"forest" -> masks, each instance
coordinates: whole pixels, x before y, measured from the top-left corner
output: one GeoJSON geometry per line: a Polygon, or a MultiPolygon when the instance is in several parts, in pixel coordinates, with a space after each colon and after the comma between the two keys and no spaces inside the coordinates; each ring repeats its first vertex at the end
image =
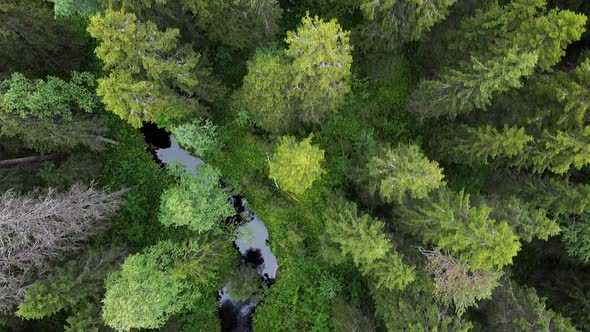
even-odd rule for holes
{"type": "Polygon", "coordinates": [[[0,331],[67,332],[137,331],[188,332],[234,331],[441,332],[590,331],[590,14],[590,0],[0,0],[0,331]]]}

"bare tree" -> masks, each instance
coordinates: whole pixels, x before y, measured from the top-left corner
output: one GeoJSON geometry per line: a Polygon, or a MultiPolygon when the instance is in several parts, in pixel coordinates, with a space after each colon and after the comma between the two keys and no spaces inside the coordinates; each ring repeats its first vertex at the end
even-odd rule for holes
{"type": "Polygon", "coordinates": [[[49,271],[51,261],[63,258],[77,250],[82,242],[97,234],[105,225],[103,221],[114,214],[118,208],[121,196],[132,189],[127,189],[110,194],[91,187],[75,185],[65,192],[58,192],[51,188],[44,191],[37,191],[23,195],[18,195],[13,191],[9,191],[0,196],[0,312],[6,312],[19,302],[27,286],[33,278],[49,271]]]}

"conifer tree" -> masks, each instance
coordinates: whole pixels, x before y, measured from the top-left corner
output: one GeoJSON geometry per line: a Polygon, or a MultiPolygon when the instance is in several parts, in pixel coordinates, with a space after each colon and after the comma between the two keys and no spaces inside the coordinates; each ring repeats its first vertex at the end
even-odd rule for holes
{"type": "Polygon", "coordinates": [[[571,256],[576,258],[585,263],[590,262],[590,222],[588,218],[588,214],[587,213],[579,218],[573,218],[564,228],[562,238],[566,248],[567,253],[571,256]]]}
{"type": "Polygon", "coordinates": [[[202,100],[209,100],[207,92],[215,95],[214,88],[210,89],[209,71],[200,67],[200,55],[194,52],[189,45],[178,45],[180,34],[179,29],[168,29],[162,32],[153,22],[139,22],[134,14],[109,10],[103,15],[97,15],[92,18],[88,30],[93,37],[98,39],[101,43],[96,49],[97,56],[103,61],[105,69],[111,72],[109,76],[98,81],[97,93],[102,96],[107,110],[115,113],[135,127],[140,127],[143,121],[153,121],[165,126],[171,121],[188,115],[196,111],[204,111],[202,100]],[[176,90],[183,93],[178,94],[176,90]],[[198,98],[188,98],[193,96],[198,98]]]}
{"type": "Polygon", "coordinates": [[[384,223],[380,221],[359,213],[354,203],[344,203],[327,211],[325,215],[326,229],[332,241],[339,244],[343,255],[350,255],[356,265],[364,276],[373,279],[377,288],[383,287],[392,290],[403,289],[415,279],[414,268],[407,265],[402,261],[402,257],[395,250],[393,244],[384,232],[384,223]]]}
{"type": "Polygon", "coordinates": [[[520,249],[520,242],[506,221],[498,222],[490,218],[491,208],[485,205],[471,207],[469,196],[462,191],[458,193],[453,192],[449,189],[443,187],[423,200],[412,200],[404,203],[399,210],[406,229],[411,233],[419,237],[425,242],[432,242],[440,249],[466,263],[473,269],[492,270],[512,263],[512,259],[520,249]]]}
{"type": "Polygon", "coordinates": [[[501,131],[489,125],[477,127],[473,127],[466,125],[448,126],[437,133],[432,140],[432,144],[440,156],[446,160],[451,162],[473,166],[488,164],[491,160],[502,158],[511,158],[523,153],[528,143],[532,141],[532,137],[526,134],[524,128],[512,127],[504,126],[501,131]]]}
{"type": "Polygon", "coordinates": [[[437,23],[443,20],[449,12],[449,7],[455,2],[451,0],[417,1],[415,0],[405,0],[383,1],[363,0],[361,4],[361,9],[369,23],[364,27],[363,36],[371,48],[378,48],[382,47],[391,48],[399,47],[404,42],[420,40],[423,35],[429,31],[437,23]]]}
{"type": "Polygon", "coordinates": [[[292,103],[288,97],[288,91],[292,82],[292,71],[289,63],[286,58],[281,52],[271,49],[257,50],[255,58],[248,62],[248,74],[244,77],[243,84],[243,103],[252,116],[257,125],[270,132],[280,133],[290,131],[295,123],[295,114],[292,103]]]}
{"type": "Polygon", "coordinates": [[[301,26],[294,32],[289,31],[285,40],[288,46],[284,54],[292,59],[292,86],[289,90],[289,98],[296,98],[301,113],[299,117],[306,123],[318,123],[327,115],[337,110],[349,88],[345,79],[350,75],[352,62],[351,47],[349,43],[349,32],[342,29],[335,19],[325,23],[321,18],[307,16],[302,19],[301,26]]]}
{"type": "Polygon", "coordinates": [[[430,161],[420,150],[417,145],[400,145],[395,148],[388,148],[383,150],[379,156],[371,158],[368,164],[368,170],[373,182],[383,198],[387,202],[391,202],[394,200],[401,202],[407,192],[412,198],[422,198],[426,197],[428,193],[444,184],[442,170],[436,161],[430,161]]]}
{"type": "Polygon", "coordinates": [[[275,180],[282,189],[297,194],[301,194],[311,187],[314,182],[326,171],[320,166],[324,160],[324,151],[317,146],[311,144],[312,136],[309,137],[298,143],[293,136],[281,136],[270,162],[269,178],[275,180]]]}

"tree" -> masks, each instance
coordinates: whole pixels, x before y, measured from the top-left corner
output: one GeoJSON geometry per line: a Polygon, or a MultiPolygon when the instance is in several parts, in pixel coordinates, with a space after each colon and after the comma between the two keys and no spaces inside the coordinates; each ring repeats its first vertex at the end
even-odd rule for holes
{"type": "Polygon", "coordinates": [[[520,244],[517,237],[506,221],[497,222],[489,217],[492,209],[484,204],[477,207],[471,207],[469,195],[462,192],[456,193],[444,187],[423,200],[414,200],[404,203],[399,210],[405,227],[410,233],[419,237],[425,242],[432,242],[440,249],[466,263],[474,270],[488,270],[499,269],[508,264],[512,263],[512,259],[520,249],[520,244]]]}
{"type": "Polygon", "coordinates": [[[95,235],[104,228],[104,221],[117,211],[121,196],[129,190],[108,194],[90,187],[75,185],[62,194],[51,189],[18,196],[14,191],[5,192],[0,201],[0,280],[2,287],[0,293],[0,311],[6,312],[19,302],[23,294],[22,288],[34,275],[41,275],[50,269],[50,262],[62,258],[78,250],[81,243],[95,235]]]}
{"type": "Polygon", "coordinates": [[[125,251],[120,248],[111,247],[103,249],[90,248],[78,258],[69,261],[63,265],[58,267],[46,277],[38,281],[25,292],[24,302],[19,304],[16,315],[26,319],[39,319],[53,315],[62,310],[70,311],[74,309],[88,297],[93,298],[94,302],[99,302],[104,278],[118,267],[124,259],[125,251]]]}
{"type": "Polygon", "coordinates": [[[524,128],[512,127],[505,125],[501,131],[489,125],[477,127],[473,127],[466,125],[449,126],[436,135],[432,142],[439,155],[451,162],[473,166],[486,165],[492,160],[503,158],[511,158],[523,153],[528,144],[534,138],[526,134],[524,128]]]}
{"type": "Polygon", "coordinates": [[[492,331],[505,331],[509,332],[524,331],[528,332],[539,331],[572,332],[577,331],[572,325],[569,319],[567,319],[551,310],[546,308],[544,300],[538,296],[533,288],[521,287],[511,280],[506,280],[501,286],[496,288],[491,299],[484,302],[482,308],[487,317],[487,328],[492,331]]]}
{"type": "Polygon", "coordinates": [[[325,214],[326,230],[331,240],[339,245],[343,255],[350,255],[357,267],[364,276],[373,279],[377,288],[383,287],[392,290],[403,289],[414,280],[415,276],[414,268],[404,263],[400,254],[395,251],[393,244],[384,232],[384,222],[375,220],[368,215],[359,213],[355,204],[346,202],[330,209],[325,214]]]}
{"type": "Polygon", "coordinates": [[[163,225],[176,227],[185,226],[191,230],[202,233],[219,227],[219,221],[236,213],[229,199],[230,194],[228,190],[220,186],[220,179],[221,175],[220,171],[209,165],[199,166],[195,174],[185,172],[181,174],[179,182],[176,186],[164,191],[161,197],[159,220],[163,225]]]}
{"type": "Polygon", "coordinates": [[[202,29],[214,40],[218,40],[228,45],[240,48],[253,48],[260,43],[272,40],[278,29],[277,23],[281,17],[281,9],[277,0],[242,0],[232,1],[216,0],[212,1],[208,0],[183,0],[183,7],[196,16],[196,24],[202,29]],[[222,19],[225,24],[218,24],[222,19]]]}
{"type": "Polygon", "coordinates": [[[373,320],[369,315],[362,310],[346,301],[345,297],[340,295],[334,298],[333,303],[332,319],[335,331],[350,332],[358,331],[369,332],[375,332],[376,330],[373,320]]]}
{"type": "Polygon", "coordinates": [[[31,80],[19,73],[13,73],[12,77],[0,83],[0,136],[19,138],[26,147],[42,152],[70,150],[80,146],[96,150],[102,149],[105,138],[100,135],[105,129],[102,125],[102,120],[92,113],[98,107],[98,101],[94,94],[95,82],[93,76],[89,73],[81,73],[73,72],[69,82],[50,76],[45,80],[31,80]]]}
{"type": "Polygon", "coordinates": [[[400,145],[394,148],[389,148],[383,149],[379,156],[372,157],[367,165],[369,174],[383,198],[387,202],[392,202],[394,199],[401,202],[407,192],[413,198],[423,198],[427,196],[430,191],[444,185],[442,170],[436,161],[430,161],[420,150],[418,146],[414,145],[400,145]]]}
{"type": "Polygon", "coordinates": [[[533,164],[533,170],[538,173],[548,170],[561,175],[569,171],[572,166],[579,170],[584,166],[590,164],[590,126],[566,132],[564,131],[559,131],[552,133],[547,130],[543,131],[541,138],[539,138],[537,144],[540,147],[531,152],[530,162],[533,164]]]}
{"type": "Polygon", "coordinates": [[[590,223],[586,213],[581,220],[574,220],[565,226],[562,233],[562,238],[567,252],[570,256],[578,258],[582,262],[586,263],[590,262],[590,223]]]}
{"type": "Polygon", "coordinates": [[[516,196],[503,196],[494,195],[483,198],[483,201],[493,209],[490,216],[496,220],[506,220],[513,229],[516,235],[523,241],[530,242],[534,239],[539,239],[546,240],[550,237],[560,233],[561,228],[557,222],[553,219],[548,217],[548,212],[541,208],[537,208],[533,205],[527,204],[516,196]]]}
{"type": "Polygon", "coordinates": [[[179,143],[181,145],[192,150],[197,156],[202,156],[208,153],[213,153],[217,152],[222,148],[222,144],[220,140],[218,127],[212,123],[209,119],[199,119],[172,127],[171,131],[172,131],[174,137],[179,143]]]}
{"type": "Polygon", "coordinates": [[[52,11],[40,1],[30,1],[26,2],[15,0],[5,0],[0,5],[0,54],[0,72],[5,73],[21,72],[29,76],[41,77],[47,75],[66,75],[75,70],[81,70],[81,66],[88,55],[85,49],[84,31],[77,26],[66,21],[54,19],[52,11]]]}
{"type": "Polygon", "coordinates": [[[56,0],[48,0],[54,3],[54,10],[55,16],[60,17],[65,17],[69,18],[79,16],[79,17],[88,18],[99,12],[100,12],[104,9],[99,2],[99,0],[56,0]]]}
{"type": "Polygon", "coordinates": [[[420,40],[424,34],[428,32],[437,23],[443,20],[447,16],[450,6],[455,2],[451,0],[417,1],[415,0],[376,1],[370,0],[363,0],[361,4],[361,9],[366,18],[370,21],[364,29],[363,34],[371,47],[378,48],[384,47],[393,49],[401,46],[404,42],[420,40]]]}
{"type": "Polygon", "coordinates": [[[383,320],[388,331],[416,331],[465,332],[470,331],[473,327],[472,323],[464,320],[453,313],[449,313],[446,309],[438,305],[433,299],[433,293],[432,286],[423,274],[417,274],[417,280],[410,284],[403,290],[392,291],[384,288],[371,288],[371,294],[375,304],[376,315],[383,320]]]}
{"type": "Polygon", "coordinates": [[[238,268],[232,271],[225,279],[224,286],[229,294],[232,301],[236,302],[246,302],[251,299],[257,300],[261,297],[263,289],[261,282],[261,278],[257,273],[256,269],[248,265],[241,264],[238,268]]]}
{"type": "Polygon", "coordinates": [[[296,115],[292,103],[288,97],[288,92],[292,82],[292,72],[290,64],[282,53],[273,49],[263,49],[257,51],[254,58],[248,62],[248,74],[244,77],[242,94],[243,102],[246,108],[252,115],[254,120],[259,126],[268,131],[276,133],[287,132],[294,127],[296,115]]]}
{"type": "Polygon", "coordinates": [[[494,96],[522,86],[522,78],[528,76],[533,73],[538,58],[537,54],[532,52],[526,53],[512,48],[505,56],[501,55],[482,62],[473,55],[469,64],[465,64],[463,69],[444,69],[439,79],[421,81],[412,95],[409,108],[421,117],[439,117],[444,115],[453,118],[460,114],[468,113],[478,109],[485,110],[489,107],[494,96]]]}
{"type": "Polygon", "coordinates": [[[459,262],[452,257],[443,254],[437,250],[426,250],[420,247],[420,251],[427,259],[426,270],[433,276],[435,288],[434,294],[437,300],[446,307],[453,305],[458,316],[462,316],[467,308],[477,305],[477,301],[490,298],[493,290],[499,283],[499,278],[504,274],[500,271],[486,271],[480,270],[472,271],[466,263],[459,262]]]}
{"type": "Polygon", "coordinates": [[[204,296],[205,291],[217,276],[222,266],[221,261],[225,257],[219,253],[228,249],[220,240],[193,239],[178,243],[169,240],[160,242],[140,253],[128,256],[120,270],[110,275],[106,281],[106,292],[103,302],[103,318],[106,324],[118,331],[127,331],[137,328],[158,328],[164,325],[170,316],[190,310],[192,304],[198,299],[204,296]]]}
{"type": "Polygon", "coordinates": [[[115,113],[135,127],[140,127],[143,121],[154,121],[162,125],[167,125],[174,119],[179,119],[193,112],[205,109],[201,102],[210,100],[207,95],[216,96],[215,85],[209,86],[209,71],[200,67],[200,55],[194,52],[189,45],[178,46],[179,29],[168,29],[163,32],[159,30],[155,24],[149,21],[145,23],[138,21],[134,14],[108,10],[105,15],[93,16],[87,29],[93,37],[101,41],[95,52],[104,64],[104,69],[112,71],[107,78],[99,79],[97,93],[102,96],[107,110],[115,113]]]}
{"type": "Polygon", "coordinates": [[[336,111],[338,107],[342,102],[345,95],[350,89],[345,79],[350,75],[352,62],[351,47],[349,43],[349,32],[342,29],[336,20],[325,22],[317,17],[312,18],[306,14],[296,32],[289,31],[285,40],[288,46],[284,54],[292,59],[291,67],[293,72],[292,83],[289,93],[289,98],[297,98],[298,106],[301,112],[300,117],[305,123],[318,123],[327,115],[336,111]]]}
{"type": "Polygon", "coordinates": [[[281,136],[275,148],[275,152],[270,160],[269,178],[275,180],[282,189],[292,192],[295,194],[301,194],[312,186],[313,182],[319,179],[322,174],[326,171],[322,169],[321,165],[324,160],[324,151],[317,146],[311,144],[312,135],[297,144],[295,137],[289,136],[281,136]]]}

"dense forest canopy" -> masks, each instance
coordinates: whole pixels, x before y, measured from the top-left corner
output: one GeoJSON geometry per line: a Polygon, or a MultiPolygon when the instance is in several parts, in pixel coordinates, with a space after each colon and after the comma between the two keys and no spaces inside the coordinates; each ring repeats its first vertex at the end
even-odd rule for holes
{"type": "Polygon", "coordinates": [[[0,0],[0,330],[5,331],[510,331],[590,331],[590,51],[590,1],[579,0],[0,0]]]}

